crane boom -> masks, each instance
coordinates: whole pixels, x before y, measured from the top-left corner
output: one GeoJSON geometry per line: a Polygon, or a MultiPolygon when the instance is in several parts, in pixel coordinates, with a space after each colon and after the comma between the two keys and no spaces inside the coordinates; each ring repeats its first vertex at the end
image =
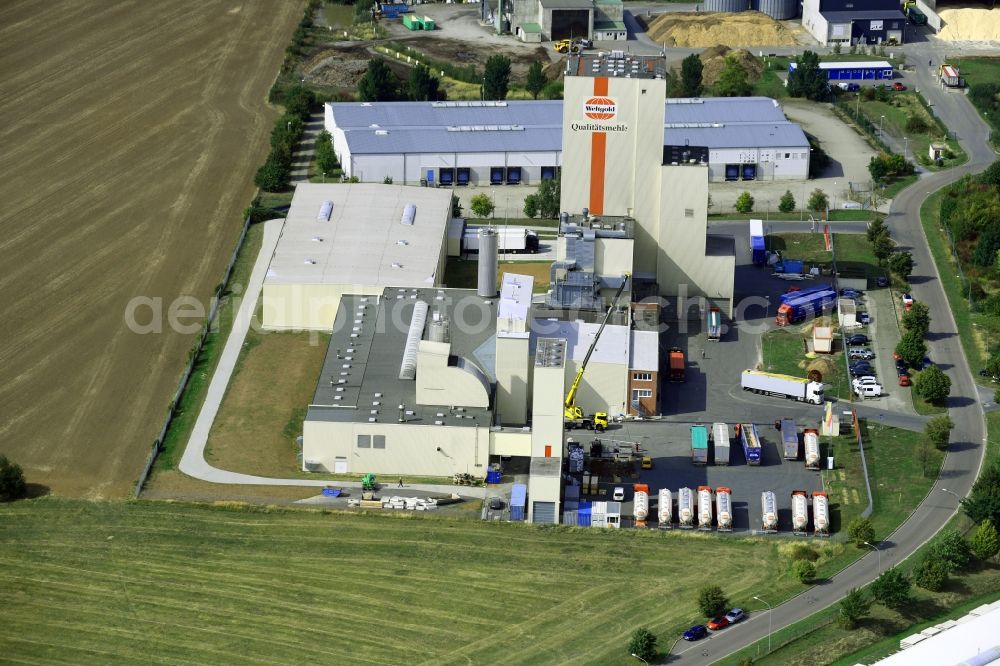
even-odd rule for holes
{"type": "Polygon", "coordinates": [[[564,417],[571,419],[578,419],[583,416],[582,411],[575,403],[575,398],[586,367],[607,324],[630,277],[630,273],[625,273],[621,284],[614,296],[587,352],[564,401],[564,417]]]}

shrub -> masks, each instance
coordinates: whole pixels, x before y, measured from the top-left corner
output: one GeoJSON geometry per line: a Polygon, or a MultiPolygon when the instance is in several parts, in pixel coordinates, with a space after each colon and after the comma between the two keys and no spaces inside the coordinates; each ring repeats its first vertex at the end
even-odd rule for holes
{"type": "Polygon", "coordinates": [[[795,208],[796,203],[793,194],[789,189],[780,198],[778,207],[780,212],[785,213],[791,213],[795,208]]]}
{"type": "Polygon", "coordinates": [[[865,591],[854,588],[853,587],[840,603],[838,612],[837,623],[841,628],[848,630],[854,629],[857,625],[858,621],[870,613],[871,601],[865,591]]]}
{"type": "Polygon", "coordinates": [[[754,205],[754,199],[748,191],[743,191],[738,197],[735,204],[735,208],[738,213],[745,214],[752,212],[754,205]]]}
{"type": "Polygon", "coordinates": [[[909,115],[905,125],[905,130],[909,133],[914,133],[918,134],[927,132],[929,128],[928,124],[921,116],[915,115],[909,115]]]}
{"type": "Polygon", "coordinates": [[[947,529],[942,531],[932,542],[928,550],[928,556],[948,566],[951,571],[959,570],[968,566],[972,560],[972,552],[969,545],[956,530],[947,529]]]}
{"type": "Polygon", "coordinates": [[[801,560],[794,563],[793,567],[793,571],[797,579],[804,584],[812,584],[816,578],[816,567],[812,562],[801,560]]]}
{"type": "Polygon", "coordinates": [[[730,605],[728,598],[719,586],[711,585],[700,589],[698,595],[698,605],[704,617],[710,618],[724,614],[730,605]]]}
{"type": "Polygon", "coordinates": [[[935,592],[940,591],[946,586],[949,578],[950,568],[947,563],[937,560],[928,553],[924,555],[913,571],[913,579],[915,584],[924,589],[935,592]]]}
{"type": "Polygon", "coordinates": [[[858,517],[851,521],[848,527],[848,540],[856,545],[860,548],[865,547],[865,542],[871,542],[874,538],[874,528],[871,522],[868,518],[858,517]]]}
{"type": "Polygon", "coordinates": [[[539,211],[538,194],[530,194],[525,197],[523,209],[524,214],[529,218],[533,219],[538,215],[539,211]]]}
{"type": "Polygon", "coordinates": [[[793,546],[791,554],[792,559],[796,561],[805,561],[814,562],[819,558],[819,554],[817,551],[805,544],[800,543],[793,546]]]}
{"type": "Polygon", "coordinates": [[[815,212],[820,212],[826,209],[829,203],[828,197],[824,191],[820,189],[815,189],[810,195],[807,205],[809,210],[815,212]]]}
{"type": "Polygon", "coordinates": [[[988,520],[984,520],[979,525],[975,533],[971,538],[969,544],[971,553],[979,560],[985,562],[995,557],[1000,551],[1000,540],[996,527],[988,520]]]}
{"type": "Polygon", "coordinates": [[[635,630],[631,636],[628,647],[629,655],[634,655],[643,660],[649,662],[653,661],[657,658],[656,649],[657,637],[644,626],[635,630]]]}
{"type": "Polygon", "coordinates": [[[871,584],[870,589],[873,599],[889,608],[897,609],[909,602],[911,583],[908,577],[901,572],[894,566],[884,572],[871,584]]]}
{"type": "Polygon", "coordinates": [[[22,468],[18,465],[10,461],[6,456],[0,455],[0,500],[5,501],[10,501],[20,499],[24,497],[27,491],[26,483],[24,477],[22,468]]]}

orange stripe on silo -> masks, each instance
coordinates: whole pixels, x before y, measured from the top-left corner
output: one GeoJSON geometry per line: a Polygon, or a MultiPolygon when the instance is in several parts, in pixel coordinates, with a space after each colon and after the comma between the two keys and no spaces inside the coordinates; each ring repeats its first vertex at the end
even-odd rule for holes
{"type": "MultiPolygon", "coordinates": [[[[593,132],[592,137],[590,175],[589,206],[590,213],[596,215],[603,215],[605,180],[607,134],[603,132],[593,132]]],[[[607,77],[594,77],[593,96],[608,96],[609,81],[607,77]]]]}
{"type": "Polygon", "coordinates": [[[606,142],[607,136],[606,132],[592,132],[592,139],[590,174],[589,209],[590,214],[603,215],[605,176],[606,142]]]}

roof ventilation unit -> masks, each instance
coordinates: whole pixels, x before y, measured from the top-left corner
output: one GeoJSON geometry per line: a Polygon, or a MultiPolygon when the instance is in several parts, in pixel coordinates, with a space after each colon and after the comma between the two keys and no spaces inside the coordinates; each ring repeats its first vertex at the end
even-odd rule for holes
{"type": "Polygon", "coordinates": [[[401,224],[410,226],[414,224],[415,217],[416,211],[416,207],[413,203],[405,205],[401,220],[401,224]]]}
{"type": "Polygon", "coordinates": [[[317,221],[322,222],[326,222],[330,220],[331,215],[333,206],[333,202],[330,200],[325,200],[322,204],[318,213],[317,217],[317,221]]]}
{"type": "Polygon", "coordinates": [[[400,380],[415,380],[416,374],[417,349],[423,333],[429,307],[425,301],[417,301],[414,308],[404,348],[399,376],[400,380]]]}

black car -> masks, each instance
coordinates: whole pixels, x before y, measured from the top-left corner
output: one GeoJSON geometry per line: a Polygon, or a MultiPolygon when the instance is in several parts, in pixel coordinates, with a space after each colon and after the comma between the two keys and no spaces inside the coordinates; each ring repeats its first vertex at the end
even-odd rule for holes
{"type": "Polygon", "coordinates": [[[874,375],[875,373],[874,368],[870,364],[864,363],[866,364],[856,364],[850,367],[850,374],[853,376],[874,375]]]}
{"type": "Polygon", "coordinates": [[[896,368],[897,372],[897,376],[899,377],[908,376],[909,374],[908,370],[905,366],[903,367],[899,367],[898,364],[896,368]]]}
{"type": "Polygon", "coordinates": [[[895,364],[897,371],[906,371],[908,368],[908,364],[903,360],[899,359],[895,361],[895,364]]]}
{"type": "Polygon", "coordinates": [[[849,337],[847,341],[848,345],[863,345],[869,343],[869,339],[866,335],[860,334],[856,334],[849,337]]]}

